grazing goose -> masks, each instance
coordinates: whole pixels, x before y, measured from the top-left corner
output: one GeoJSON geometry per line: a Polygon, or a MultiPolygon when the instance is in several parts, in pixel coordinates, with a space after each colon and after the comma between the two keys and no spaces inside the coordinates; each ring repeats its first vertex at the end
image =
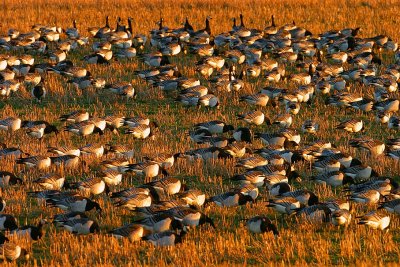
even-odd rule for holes
{"type": "Polygon", "coordinates": [[[22,248],[18,245],[14,243],[9,242],[3,243],[5,244],[0,245],[0,258],[6,260],[10,261],[14,261],[21,257],[22,256],[27,260],[29,259],[29,255],[26,249],[22,248]]]}
{"type": "Polygon", "coordinates": [[[65,181],[65,177],[62,176],[54,173],[49,173],[51,174],[44,175],[33,181],[33,183],[37,184],[42,188],[45,190],[60,190],[63,186],[65,181]]]}
{"type": "Polygon", "coordinates": [[[271,220],[268,217],[264,216],[255,216],[249,219],[248,219],[246,224],[249,231],[256,234],[260,233],[264,233],[272,231],[275,237],[279,237],[279,232],[275,224],[273,224],[271,220]]]}
{"type": "Polygon", "coordinates": [[[201,206],[205,203],[206,197],[206,196],[202,191],[195,189],[191,189],[184,192],[178,194],[180,199],[184,200],[188,205],[196,206],[200,207],[201,206]]]}
{"type": "Polygon", "coordinates": [[[327,206],[320,204],[316,205],[308,206],[307,207],[301,208],[297,208],[295,209],[296,213],[296,217],[297,216],[304,220],[308,222],[316,223],[323,222],[330,222],[331,218],[331,211],[327,206]]]}
{"type": "Polygon", "coordinates": [[[40,103],[42,99],[46,96],[46,90],[43,85],[41,85],[39,84],[32,88],[31,93],[32,97],[36,98],[39,103],[40,103]]]}
{"type": "Polygon", "coordinates": [[[50,167],[52,162],[50,157],[46,156],[42,156],[38,155],[40,156],[33,156],[25,158],[22,158],[16,159],[16,164],[24,164],[28,169],[36,167],[37,169],[41,170],[46,169],[50,167]]]}
{"type": "Polygon", "coordinates": [[[348,210],[344,209],[339,209],[334,211],[333,211],[331,215],[331,221],[333,225],[338,226],[344,225],[347,226],[350,224],[352,217],[351,213],[348,210]]]}
{"type": "Polygon", "coordinates": [[[22,179],[14,175],[13,173],[5,171],[0,171],[0,188],[6,188],[6,187],[18,184],[22,184],[24,183],[22,179]]]}
{"type": "Polygon", "coordinates": [[[88,216],[83,212],[69,212],[67,213],[57,214],[53,216],[53,223],[58,226],[60,226],[65,222],[71,220],[84,218],[88,218],[88,216]]]}
{"type": "Polygon", "coordinates": [[[177,244],[182,242],[183,237],[186,235],[186,231],[183,230],[179,232],[181,233],[177,233],[174,231],[165,231],[160,233],[156,233],[149,235],[144,236],[143,235],[142,240],[152,243],[155,246],[173,246],[177,244]]]}
{"type": "Polygon", "coordinates": [[[22,129],[26,129],[26,133],[30,136],[34,138],[39,139],[43,138],[44,136],[53,132],[56,134],[60,133],[59,132],[56,126],[52,125],[45,121],[24,121],[20,124],[22,129]]]}
{"type": "Polygon", "coordinates": [[[207,223],[210,224],[211,227],[215,229],[216,228],[212,219],[200,211],[197,210],[192,208],[179,206],[176,206],[171,208],[166,211],[165,212],[181,222],[181,225],[177,224],[177,226],[194,227],[203,225],[207,223]]]}
{"type": "Polygon", "coordinates": [[[363,121],[358,119],[349,119],[340,123],[340,124],[335,127],[338,129],[343,129],[351,133],[356,133],[360,131],[363,131],[364,127],[363,121]]]}
{"type": "Polygon", "coordinates": [[[262,186],[264,183],[265,175],[263,172],[259,171],[250,171],[243,174],[237,175],[236,175],[230,178],[230,180],[235,181],[239,181],[244,184],[250,183],[253,184],[258,187],[262,186]]]}
{"type": "Polygon", "coordinates": [[[153,233],[157,233],[169,230],[172,228],[172,230],[181,229],[183,224],[179,221],[174,219],[170,216],[167,214],[160,213],[162,214],[156,214],[152,216],[137,220],[133,221],[133,224],[139,225],[143,227],[144,229],[149,231],[153,233]]]}
{"type": "Polygon", "coordinates": [[[282,214],[287,214],[289,215],[293,213],[298,209],[300,208],[300,202],[296,199],[292,197],[285,197],[281,198],[273,200],[272,199],[268,201],[267,207],[270,207],[274,209],[278,212],[282,214]]]}
{"type": "Polygon", "coordinates": [[[138,124],[134,126],[132,126],[125,131],[125,134],[129,134],[133,136],[134,138],[139,139],[145,139],[149,137],[152,138],[154,137],[154,133],[157,128],[158,128],[158,124],[154,122],[150,122],[149,125],[143,124],[138,124]]]}
{"type": "Polygon", "coordinates": [[[2,231],[6,230],[11,231],[15,230],[18,228],[16,220],[14,216],[13,215],[5,214],[0,214],[0,230],[2,231]]]}
{"type": "Polygon", "coordinates": [[[372,212],[366,214],[362,216],[357,217],[355,217],[359,219],[358,224],[362,225],[366,225],[373,229],[377,229],[384,230],[389,226],[390,222],[390,218],[391,217],[380,214],[376,211],[372,211],[372,212]]]}
{"type": "Polygon", "coordinates": [[[20,129],[21,125],[21,119],[13,117],[8,117],[8,118],[0,120],[0,130],[11,131],[13,132],[19,129],[20,129]]]}
{"type": "Polygon", "coordinates": [[[97,222],[88,218],[80,218],[78,219],[71,219],[64,222],[62,222],[60,226],[72,233],[80,235],[86,235],[92,233],[100,232],[100,228],[97,222]]]}
{"type": "Polygon", "coordinates": [[[41,239],[44,234],[43,230],[42,229],[43,225],[47,224],[47,221],[45,220],[40,220],[40,221],[37,226],[28,225],[26,226],[21,227],[12,231],[11,230],[11,234],[15,234],[20,237],[24,237],[29,236],[30,239],[36,241],[40,239],[41,239]]]}
{"type": "Polygon", "coordinates": [[[212,202],[221,207],[233,207],[241,205],[245,205],[248,202],[254,202],[254,201],[252,197],[248,195],[244,195],[240,193],[234,192],[227,192],[222,194],[214,196],[210,198],[206,199],[205,204],[212,202]]]}
{"type": "Polygon", "coordinates": [[[126,197],[119,198],[114,204],[116,206],[125,208],[133,212],[136,208],[147,207],[151,206],[152,202],[152,198],[150,195],[142,194],[133,194],[135,195],[130,195],[126,197]]]}
{"type": "Polygon", "coordinates": [[[98,127],[97,127],[95,123],[91,121],[85,121],[87,120],[79,122],[66,126],[65,125],[64,131],[67,131],[73,133],[77,135],[84,136],[84,137],[91,134],[96,133],[100,134],[98,135],[103,135],[104,133],[104,131],[98,127]]]}
{"type": "Polygon", "coordinates": [[[80,122],[89,120],[89,114],[87,111],[83,110],[77,110],[79,111],[74,111],[70,113],[60,116],[59,120],[60,119],[62,121],[66,121],[74,123],[78,123],[80,122]]]}
{"type": "MultiPolygon", "coordinates": [[[[237,115],[238,119],[243,120],[250,124],[259,125],[260,125],[264,122],[265,114],[260,111],[253,111],[243,114],[241,114],[237,115]]],[[[267,121],[267,125],[269,123],[268,119],[267,121]]]]}
{"type": "Polygon", "coordinates": [[[100,178],[98,177],[94,177],[96,178],[90,178],[83,181],[78,182],[74,183],[69,183],[65,185],[68,188],[82,190],[85,195],[89,195],[91,194],[96,195],[100,194],[104,192],[107,194],[109,193],[109,189],[105,182],[100,178]]]}
{"type": "Polygon", "coordinates": [[[46,203],[51,207],[57,207],[66,210],[78,212],[82,212],[89,211],[93,209],[95,209],[99,212],[103,211],[102,210],[99,204],[85,197],[79,196],[67,196],[63,197],[59,197],[46,199],[46,203]]]}
{"type": "Polygon", "coordinates": [[[301,189],[294,191],[286,192],[280,195],[280,197],[290,197],[294,198],[300,202],[300,204],[306,205],[310,206],[315,205],[319,203],[319,198],[312,192],[306,189],[301,189]]]}
{"type": "Polygon", "coordinates": [[[234,129],[235,128],[231,125],[229,125],[222,121],[216,120],[215,121],[211,121],[197,124],[194,125],[194,129],[203,129],[207,130],[212,134],[221,134],[229,131],[233,131],[234,129]]]}
{"type": "Polygon", "coordinates": [[[131,223],[114,229],[108,232],[111,234],[111,235],[119,239],[124,238],[128,238],[130,242],[140,241],[146,232],[143,227],[144,226],[133,224],[131,223]]]}

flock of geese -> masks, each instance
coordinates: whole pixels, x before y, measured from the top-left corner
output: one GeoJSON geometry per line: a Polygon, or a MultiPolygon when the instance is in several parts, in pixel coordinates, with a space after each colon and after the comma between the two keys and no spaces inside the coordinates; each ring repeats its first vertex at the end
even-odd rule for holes
{"type": "MultiPolygon", "coordinates": [[[[134,71],[135,76],[161,91],[173,102],[188,108],[195,107],[208,109],[219,108],[222,96],[245,103],[250,111],[238,113],[237,118],[242,127],[235,128],[232,121],[211,120],[193,125],[188,134],[193,144],[202,144],[201,148],[164,154],[154,151],[154,155],[135,161],[140,152],[134,150],[132,144],[87,144],[81,147],[48,147],[48,153],[39,155],[4,143],[11,143],[15,131],[23,131],[35,142],[43,142],[49,136],[65,132],[85,138],[89,135],[128,135],[130,139],[150,139],[156,134],[161,135],[162,117],[156,123],[145,116],[128,117],[113,115],[101,117],[91,115],[85,110],[76,110],[59,117],[59,122],[31,121],[18,117],[5,117],[0,120],[3,143],[0,148],[0,161],[22,165],[27,178],[32,168],[44,174],[39,177],[23,179],[21,174],[0,170],[0,188],[29,186],[28,197],[40,199],[40,205],[64,211],[51,219],[55,226],[75,234],[104,233],[104,227],[94,218],[104,212],[96,196],[101,194],[117,208],[132,211],[136,218],[130,223],[108,231],[110,235],[135,242],[142,240],[158,246],[169,246],[183,241],[191,228],[206,224],[218,230],[218,224],[207,211],[207,206],[233,207],[262,201],[281,216],[296,216],[298,221],[346,226],[355,223],[384,231],[389,226],[391,216],[386,213],[400,214],[400,186],[393,177],[382,176],[365,162],[337,148],[331,140],[320,140],[310,144],[301,143],[301,134],[312,135],[319,131],[318,122],[313,118],[304,121],[299,129],[290,128],[301,109],[312,109],[316,98],[324,99],[326,105],[346,109],[353,114],[352,118],[338,123],[336,128],[351,133],[364,132],[364,122],[356,115],[372,112],[376,114],[376,120],[392,129],[400,128],[400,119],[396,115],[399,109],[399,100],[396,95],[400,74],[400,51],[396,42],[384,35],[367,38],[358,38],[359,28],[314,34],[294,23],[276,27],[273,15],[271,25],[261,29],[247,28],[241,14],[239,23],[234,19],[231,31],[218,34],[211,31],[211,17],[206,17],[204,29],[195,31],[187,18],[182,28],[171,29],[165,26],[162,17],[150,35],[134,34],[131,17],[125,26],[118,17],[116,29],[112,29],[107,16],[105,26],[89,28],[90,37],[84,37],[74,21],[72,28],[63,29],[44,25],[34,25],[27,34],[11,28],[6,36],[0,36],[0,48],[4,52],[0,57],[0,96],[6,101],[15,97],[26,88],[38,106],[51,92],[46,81],[49,75],[58,76],[82,90],[93,87],[133,101],[138,91],[128,82],[109,83],[85,69],[80,61],[72,62],[69,55],[83,47],[92,46],[93,53],[83,57],[84,64],[112,64],[114,58],[141,61],[149,68],[134,71]],[[179,179],[170,174],[177,160],[202,161],[206,164],[233,158],[240,173],[231,175],[228,179],[238,186],[228,191],[211,197],[195,187],[190,188],[179,179]],[[101,161],[93,178],[74,182],[66,179],[61,170],[91,171],[84,157],[93,157],[101,161]],[[316,193],[302,186],[303,181],[320,184],[345,192],[342,198],[322,200],[316,193]],[[195,76],[188,77],[169,60],[174,57],[193,57],[197,59],[195,76]],[[144,176],[144,183],[119,191],[113,189],[124,180],[127,172],[144,176]],[[252,94],[242,94],[244,87],[257,80],[265,81],[267,86],[252,94]],[[295,169],[300,161],[313,170],[313,177],[300,177],[304,170],[295,169]],[[282,106],[284,111],[271,119],[261,111],[282,106]],[[392,64],[382,67],[382,52],[390,54],[392,64]],[[369,98],[359,87],[373,88],[373,98],[369,98]],[[274,131],[260,131],[261,125],[274,125],[274,131]],[[46,172],[52,165],[57,172],[46,172]],[[55,126],[65,122],[63,129],[55,126]]],[[[19,226],[15,214],[1,213],[0,218],[0,256],[10,261],[30,254],[8,238],[12,235],[24,236],[32,240],[40,240],[50,219],[43,219],[36,225],[19,226]]],[[[350,139],[349,146],[368,151],[371,158],[383,155],[399,160],[400,156],[400,139],[378,140],[363,136],[350,139]]],[[[248,230],[253,233],[271,232],[278,238],[281,223],[263,214],[245,220],[248,230]]],[[[7,199],[1,199],[1,212],[7,209],[7,199]]]]}

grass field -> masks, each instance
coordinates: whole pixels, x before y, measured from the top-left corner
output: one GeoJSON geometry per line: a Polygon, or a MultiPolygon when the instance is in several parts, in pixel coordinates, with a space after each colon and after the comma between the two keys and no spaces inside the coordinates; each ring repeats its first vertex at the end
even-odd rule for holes
{"type": "MultiPolygon", "coordinates": [[[[400,219],[393,214],[389,232],[375,231],[353,223],[347,228],[338,228],[331,225],[300,223],[293,217],[282,222],[277,214],[260,201],[255,204],[233,208],[207,207],[203,211],[214,220],[217,228],[202,226],[191,230],[182,243],[175,247],[159,248],[143,242],[131,243],[127,240],[121,241],[107,235],[107,231],[131,221],[132,212],[114,206],[108,197],[103,194],[95,198],[104,209],[103,216],[97,217],[102,233],[85,236],[76,236],[50,225],[45,226],[46,233],[42,240],[35,242],[16,240],[31,252],[30,260],[3,264],[27,266],[156,266],[175,265],[179,266],[248,265],[355,265],[359,266],[382,265],[396,265],[400,260],[400,219]],[[272,234],[254,235],[248,232],[242,220],[255,215],[267,215],[277,222],[281,237],[275,239],[272,234]]],[[[52,1],[22,1],[10,0],[1,2],[2,16],[0,24],[0,34],[6,34],[11,27],[25,33],[35,23],[55,25],[67,28],[72,26],[72,20],[76,18],[80,34],[89,36],[86,29],[91,26],[103,26],[107,14],[113,27],[118,16],[125,20],[130,15],[133,19],[134,33],[149,34],[150,29],[156,28],[156,22],[161,15],[169,28],[179,28],[187,15],[195,29],[203,28],[205,17],[210,15],[212,32],[216,34],[231,30],[231,18],[243,13],[247,27],[261,29],[270,24],[270,16],[274,14],[278,26],[292,21],[316,34],[335,29],[362,27],[361,38],[384,34],[396,41],[400,41],[400,33],[398,29],[400,2],[371,0],[281,1],[241,1],[237,0],[173,1],[74,1],[70,0],[52,1]]],[[[109,114],[129,116],[142,114],[157,122],[161,128],[154,140],[136,141],[126,134],[117,136],[107,131],[104,136],[91,135],[85,139],[65,132],[45,137],[43,142],[32,139],[20,130],[11,135],[4,131],[0,133],[0,141],[10,146],[19,146],[33,155],[45,154],[48,146],[68,145],[79,147],[89,143],[123,143],[134,145],[136,161],[155,152],[176,153],[199,147],[188,139],[188,131],[193,124],[211,120],[223,120],[235,126],[245,126],[235,115],[255,109],[238,101],[238,97],[225,93],[216,93],[221,99],[221,109],[186,108],[136,76],[132,72],[147,68],[139,59],[112,61],[109,66],[87,64],[80,59],[92,51],[89,46],[70,53],[67,57],[90,71],[96,77],[103,77],[108,82],[127,81],[132,83],[138,93],[137,99],[127,101],[105,90],[91,88],[81,93],[57,74],[48,74],[46,80],[47,96],[40,104],[32,100],[30,93],[22,89],[9,99],[0,101],[0,120],[13,115],[28,120],[46,120],[61,128],[64,123],[57,121],[60,115],[78,109],[86,109],[96,117],[109,114]]],[[[366,130],[364,135],[383,141],[400,135],[375,121],[373,112],[365,113],[351,111],[324,105],[324,99],[319,96],[311,108],[303,104],[292,126],[298,130],[306,119],[313,118],[319,123],[320,129],[315,136],[302,134],[302,144],[317,140],[332,141],[338,148],[366,162],[382,175],[392,176],[399,180],[400,163],[384,156],[374,157],[348,146],[348,140],[359,135],[340,132],[333,127],[343,119],[352,117],[363,118],[366,130]]],[[[203,190],[209,196],[225,192],[234,186],[227,178],[242,171],[235,168],[235,160],[220,160],[189,163],[180,158],[170,173],[186,182],[191,187],[203,190]]],[[[37,223],[40,218],[50,218],[61,210],[48,208],[42,203],[27,197],[26,192],[37,188],[31,182],[44,172],[31,170],[21,175],[27,182],[25,186],[8,188],[2,191],[2,196],[7,202],[5,213],[16,215],[20,225],[37,223]]],[[[304,181],[295,187],[312,189],[323,200],[341,195],[340,188],[335,194],[331,188],[312,184],[308,178],[312,174],[304,162],[296,165],[304,181]]],[[[177,65],[185,77],[200,77],[195,70],[196,57],[192,55],[179,56],[170,60],[177,65]]],[[[260,78],[248,79],[241,95],[257,92],[267,84],[260,78]]],[[[113,191],[142,183],[142,177],[127,175],[113,191]]],[[[11,160],[0,160],[0,170],[20,173],[23,169],[11,160]]],[[[75,181],[94,176],[93,172],[82,173],[79,169],[65,172],[68,179],[75,181]]],[[[372,97],[373,87],[351,84],[351,90],[372,97]]],[[[269,105],[261,110],[270,117],[285,111],[283,106],[274,109],[269,105]]],[[[394,61],[393,51],[383,53],[383,68],[394,61]]],[[[252,128],[258,132],[278,130],[276,126],[264,125],[252,128]]],[[[97,169],[101,159],[85,158],[91,168],[97,169]]],[[[359,206],[352,212],[358,215],[364,213],[364,207],[359,206]]],[[[260,194],[261,199],[268,200],[264,187],[260,194]]],[[[259,148],[263,146],[258,139],[251,147],[259,148]]],[[[207,80],[201,78],[202,84],[209,86],[207,80]]],[[[276,87],[288,87],[284,81],[276,87]]],[[[41,63],[45,58],[40,56],[36,60],[41,63]]],[[[368,210],[377,209],[372,205],[368,210]]],[[[93,212],[90,217],[97,218],[93,212]]]]}

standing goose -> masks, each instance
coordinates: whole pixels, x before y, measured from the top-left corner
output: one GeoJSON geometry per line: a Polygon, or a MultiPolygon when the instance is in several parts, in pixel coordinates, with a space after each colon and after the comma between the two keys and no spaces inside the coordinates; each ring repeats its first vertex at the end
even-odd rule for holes
{"type": "Polygon", "coordinates": [[[32,88],[31,93],[32,97],[36,98],[39,103],[43,100],[42,99],[46,96],[46,90],[42,83],[32,88]]]}

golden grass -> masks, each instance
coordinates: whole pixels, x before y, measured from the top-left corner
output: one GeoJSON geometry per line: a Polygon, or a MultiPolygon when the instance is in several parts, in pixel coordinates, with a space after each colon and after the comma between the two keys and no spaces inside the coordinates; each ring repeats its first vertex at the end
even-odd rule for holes
{"type": "MultiPolygon", "coordinates": [[[[189,233],[183,243],[173,248],[157,248],[141,242],[130,244],[127,240],[119,241],[104,234],[109,230],[130,221],[130,212],[113,207],[107,196],[97,198],[103,208],[105,216],[97,218],[102,228],[102,235],[76,236],[50,226],[45,226],[46,236],[38,243],[17,240],[34,254],[32,259],[20,264],[28,266],[123,266],[157,266],[176,265],[180,266],[231,265],[346,265],[369,266],[375,263],[382,265],[396,264],[400,259],[400,220],[393,215],[389,232],[385,234],[352,224],[348,229],[339,229],[332,226],[301,224],[292,219],[281,225],[279,218],[261,202],[254,205],[236,208],[208,207],[204,212],[213,218],[217,226],[216,231],[207,226],[195,229],[189,233]],[[240,219],[260,214],[266,214],[276,219],[282,236],[275,240],[271,234],[259,235],[249,234],[240,219]]],[[[399,42],[398,19],[399,1],[350,1],[338,0],[316,1],[309,0],[301,1],[243,1],[237,0],[227,1],[211,0],[187,2],[183,0],[167,1],[75,1],[71,0],[55,1],[32,0],[22,1],[9,0],[0,3],[3,11],[0,27],[0,33],[5,33],[10,27],[27,32],[34,23],[53,24],[66,28],[71,26],[72,19],[76,19],[81,33],[86,36],[86,27],[104,24],[105,14],[111,15],[113,26],[117,16],[124,18],[133,16],[135,33],[145,33],[156,27],[155,23],[162,15],[168,27],[179,27],[187,15],[196,29],[204,27],[204,20],[207,15],[213,16],[211,27],[215,34],[231,29],[230,18],[243,12],[247,27],[262,28],[270,24],[270,15],[275,14],[278,26],[293,21],[316,34],[327,30],[361,26],[363,30],[360,36],[367,37],[385,33],[399,42]]],[[[12,135],[1,133],[0,140],[14,146],[18,146],[33,154],[46,154],[46,146],[62,144],[78,147],[90,142],[117,142],[133,144],[137,152],[136,161],[140,160],[142,156],[158,152],[181,152],[198,146],[189,141],[187,131],[192,124],[213,119],[220,119],[231,122],[235,126],[244,125],[235,119],[235,113],[252,110],[249,106],[231,100],[231,96],[220,93],[222,105],[221,110],[186,109],[133,75],[132,70],[145,69],[143,63],[136,59],[128,62],[114,62],[109,66],[98,66],[79,64],[88,68],[95,76],[104,77],[108,82],[124,80],[131,81],[139,93],[138,98],[128,103],[105,91],[91,89],[86,92],[78,92],[63,79],[49,73],[46,85],[50,93],[41,105],[32,102],[28,93],[21,92],[6,102],[0,104],[0,118],[14,116],[34,120],[44,119],[62,126],[57,120],[60,115],[82,107],[99,116],[110,114],[129,116],[143,114],[160,123],[161,129],[155,141],[133,141],[129,136],[121,135],[117,137],[108,133],[103,137],[91,136],[85,139],[73,136],[68,133],[47,137],[43,143],[31,139],[21,130],[12,135]]],[[[347,146],[347,142],[353,135],[341,134],[332,128],[342,119],[354,116],[353,113],[323,105],[323,100],[318,98],[313,111],[304,106],[295,118],[293,127],[299,128],[305,119],[314,117],[320,125],[320,131],[314,136],[304,136],[303,143],[319,139],[329,140],[337,144],[339,148],[361,158],[382,174],[398,177],[400,169],[398,163],[388,158],[380,157],[372,159],[366,154],[347,146]],[[315,111],[324,116],[315,117],[315,111]]],[[[180,160],[170,173],[181,178],[190,186],[199,188],[211,195],[229,190],[233,185],[223,180],[238,172],[234,160],[190,163],[180,160]]],[[[3,191],[3,197],[8,202],[6,212],[17,216],[20,224],[36,224],[39,218],[50,218],[60,210],[46,208],[44,204],[26,196],[25,191],[37,189],[31,182],[43,173],[32,169],[22,176],[28,182],[23,188],[10,188],[3,191]]],[[[366,135],[382,140],[398,134],[374,122],[372,113],[356,115],[366,120],[366,135]]],[[[334,196],[331,189],[310,184],[307,179],[310,174],[305,165],[299,164],[299,168],[306,179],[303,186],[313,189],[323,200],[334,196]]],[[[173,59],[185,75],[193,76],[195,57],[189,56],[182,59],[173,59]]],[[[1,160],[1,170],[19,172],[23,169],[14,165],[14,160],[1,160]]],[[[243,94],[257,91],[265,85],[259,80],[254,80],[251,85],[247,84],[243,94]]],[[[117,189],[141,183],[141,178],[128,176],[117,189]]],[[[88,175],[76,170],[65,172],[70,180],[79,180],[88,175]]],[[[274,111],[268,107],[262,110],[270,117],[285,110],[281,107],[274,111]]],[[[86,156],[86,161],[96,169],[99,160],[86,156]]],[[[268,128],[264,125],[254,129],[258,131],[271,131],[278,128],[268,128]]],[[[362,86],[355,88],[371,94],[373,89],[362,86]]],[[[74,60],[81,59],[82,54],[76,55],[74,51],[70,56],[74,60]]],[[[384,63],[391,63],[392,53],[384,63]]],[[[83,53],[89,54],[90,48],[85,48],[83,53]]],[[[256,142],[254,147],[261,147],[261,143],[256,142]]],[[[354,213],[363,213],[360,207],[354,213]]]]}

